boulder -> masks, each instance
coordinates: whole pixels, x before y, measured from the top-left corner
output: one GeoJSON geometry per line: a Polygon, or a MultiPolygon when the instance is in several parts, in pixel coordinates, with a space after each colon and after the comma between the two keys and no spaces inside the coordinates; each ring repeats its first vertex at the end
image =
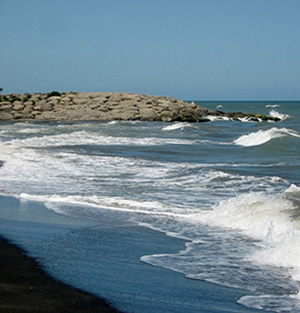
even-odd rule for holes
{"type": "Polygon", "coordinates": [[[53,105],[55,105],[59,103],[61,98],[62,97],[56,96],[51,96],[53,97],[49,97],[47,100],[47,103],[49,103],[53,105]]]}
{"type": "Polygon", "coordinates": [[[22,104],[14,104],[13,106],[13,110],[18,111],[20,111],[24,109],[24,105],[22,104]]]}
{"type": "Polygon", "coordinates": [[[72,100],[74,104],[79,105],[83,105],[88,103],[89,102],[89,98],[87,97],[74,97],[72,100]]]}
{"type": "Polygon", "coordinates": [[[32,112],[33,107],[28,105],[27,107],[26,105],[22,111],[22,114],[28,114],[32,112]]]}
{"type": "Polygon", "coordinates": [[[0,110],[3,111],[10,110],[12,108],[12,104],[9,102],[1,102],[0,105],[0,110]]]}
{"type": "Polygon", "coordinates": [[[52,111],[53,107],[53,104],[49,103],[45,103],[45,104],[40,105],[40,110],[44,112],[47,111],[52,111]]]}
{"type": "Polygon", "coordinates": [[[0,120],[4,121],[13,119],[13,115],[11,113],[7,112],[0,112],[0,120]]]}

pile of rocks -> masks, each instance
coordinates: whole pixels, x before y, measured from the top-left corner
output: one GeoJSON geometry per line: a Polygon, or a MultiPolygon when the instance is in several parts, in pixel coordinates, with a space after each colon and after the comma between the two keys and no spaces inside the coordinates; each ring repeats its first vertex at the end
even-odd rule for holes
{"type": "Polygon", "coordinates": [[[0,98],[0,120],[31,120],[46,121],[55,120],[68,121],[79,120],[83,121],[98,120],[104,121],[119,120],[165,121],[200,121],[202,117],[207,115],[210,111],[201,107],[169,97],[164,97],[144,95],[140,95],[129,93],[116,93],[106,92],[88,93],[84,92],[80,93],[75,92],[63,93],[54,92],[50,93],[41,93],[18,95],[20,94],[2,95],[0,98]]]}
{"type": "MultiPolygon", "coordinates": [[[[61,93],[54,91],[50,93],[18,94],[0,95],[0,120],[3,121],[65,121],[106,121],[119,120],[162,121],[166,122],[177,121],[183,121],[194,122],[209,121],[206,117],[210,115],[219,116],[226,116],[232,119],[236,118],[235,113],[226,113],[207,109],[195,104],[168,97],[143,95],[139,94],[125,93],[98,92],[92,93],[80,92],[82,93],[75,92],[61,93]]],[[[242,112],[239,116],[245,116],[242,112]]]]}

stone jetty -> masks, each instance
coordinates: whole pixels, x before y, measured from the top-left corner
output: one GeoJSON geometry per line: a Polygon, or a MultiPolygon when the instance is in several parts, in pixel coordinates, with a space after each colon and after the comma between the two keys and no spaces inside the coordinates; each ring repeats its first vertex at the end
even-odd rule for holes
{"type": "Polygon", "coordinates": [[[244,118],[256,121],[267,120],[272,119],[277,121],[275,118],[265,117],[259,114],[229,113],[207,109],[198,105],[165,96],[156,96],[128,93],[96,92],[66,92],[62,93],[55,91],[49,93],[17,94],[10,94],[0,95],[0,121],[110,121],[114,120],[131,121],[135,120],[146,121],[157,121],[170,122],[174,121],[201,122],[210,121],[209,116],[226,117],[231,120],[240,120],[244,118]]]}

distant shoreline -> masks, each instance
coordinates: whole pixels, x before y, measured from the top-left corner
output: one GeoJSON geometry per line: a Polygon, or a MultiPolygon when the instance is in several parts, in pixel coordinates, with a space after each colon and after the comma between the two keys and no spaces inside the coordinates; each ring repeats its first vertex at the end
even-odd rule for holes
{"type": "Polygon", "coordinates": [[[208,122],[211,116],[240,121],[244,119],[252,121],[280,121],[280,119],[255,113],[247,114],[240,112],[227,113],[216,110],[210,110],[192,102],[187,102],[165,96],[155,96],[127,93],[97,92],[90,93],[84,92],[74,92],[60,93],[56,91],[49,92],[51,93],[11,94],[0,95],[0,121],[111,121],[115,120],[128,121],[133,121],[137,120],[141,121],[184,122],[208,122]]]}

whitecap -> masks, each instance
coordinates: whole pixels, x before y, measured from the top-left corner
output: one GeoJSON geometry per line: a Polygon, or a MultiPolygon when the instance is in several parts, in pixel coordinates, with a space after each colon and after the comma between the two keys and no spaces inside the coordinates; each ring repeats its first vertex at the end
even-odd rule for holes
{"type": "Polygon", "coordinates": [[[282,121],[288,118],[289,118],[291,117],[287,114],[282,114],[274,110],[271,110],[269,114],[271,117],[278,118],[282,121]]]}
{"type": "Polygon", "coordinates": [[[274,105],[268,104],[270,105],[266,105],[266,108],[276,108],[281,106],[278,104],[272,104],[274,105]]]}
{"type": "Polygon", "coordinates": [[[192,128],[196,128],[197,130],[197,127],[189,123],[185,122],[178,122],[180,123],[175,123],[171,125],[169,125],[163,128],[162,130],[165,131],[175,130],[179,129],[183,129],[188,127],[192,128]]]}
{"type": "Polygon", "coordinates": [[[247,147],[256,146],[263,144],[273,139],[278,138],[285,136],[291,136],[300,138],[300,134],[292,130],[284,128],[278,129],[280,128],[270,128],[272,129],[265,130],[261,130],[245,135],[243,135],[233,141],[234,144],[243,146],[247,147]]]}
{"type": "Polygon", "coordinates": [[[228,121],[231,119],[225,116],[216,116],[210,115],[205,117],[211,121],[228,121]]]}
{"type": "Polygon", "coordinates": [[[291,229],[291,224],[289,216],[286,213],[286,211],[292,209],[292,204],[283,195],[269,195],[262,193],[251,192],[251,193],[239,195],[228,200],[222,201],[211,210],[192,217],[193,220],[212,226],[232,229],[240,231],[245,235],[257,240],[264,240],[269,236],[270,227],[277,226],[273,228],[273,234],[278,233],[278,234],[291,229]]]}
{"type": "Polygon", "coordinates": [[[141,138],[136,137],[132,138],[133,137],[111,136],[103,135],[92,132],[86,131],[73,131],[75,132],[63,134],[32,137],[24,139],[15,139],[7,143],[6,142],[6,146],[17,147],[37,148],[52,147],[67,146],[90,145],[100,145],[104,146],[111,145],[126,145],[145,146],[167,144],[192,144],[196,142],[193,140],[188,140],[173,138],[145,137],[141,138]]]}

